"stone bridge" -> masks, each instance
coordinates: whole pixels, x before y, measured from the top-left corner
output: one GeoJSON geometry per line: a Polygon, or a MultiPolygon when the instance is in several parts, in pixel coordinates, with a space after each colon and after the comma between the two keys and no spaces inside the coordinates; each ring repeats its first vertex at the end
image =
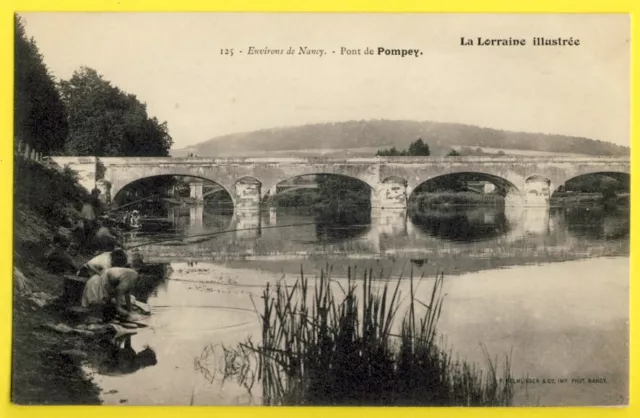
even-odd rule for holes
{"type": "MultiPolygon", "coordinates": [[[[55,164],[69,167],[78,172],[81,184],[88,189],[97,187],[103,191],[102,195],[109,204],[125,186],[140,179],[157,176],[189,176],[213,181],[228,191],[232,198],[236,210],[257,209],[266,193],[275,194],[279,183],[302,175],[329,174],[345,176],[359,180],[371,188],[371,208],[390,209],[405,209],[412,192],[423,183],[443,175],[458,173],[475,173],[497,186],[506,197],[507,204],[514,206],[536,206],[547,205],[551,194],[568,180],[581,175],[593,173],[630,173],[630,159],[626,157],[501,157],[383,157],[361,158],[195,158],[151,157],[147,158],[129,157],[51,157],[55,164]]],[[[191,191],[193,195],[202,197],[202,184],[199,190],[191,191]]]]}

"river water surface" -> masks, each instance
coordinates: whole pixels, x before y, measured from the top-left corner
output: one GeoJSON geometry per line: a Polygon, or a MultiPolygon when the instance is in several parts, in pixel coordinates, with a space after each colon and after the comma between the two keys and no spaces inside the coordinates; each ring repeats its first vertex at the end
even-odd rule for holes
{"type": "MultiPolygon", "coordinates": [[[[407,215],[403,212],[373,212],[368,223],[338,225],[324,222],[303,210],[275,210],[231,216],[216,214],[199,208],[171,209],[165,214],[173,226],[170,231],[134,232],[127,236],[128,246],[156,242],[139,248],[148,262],[169,264],[166,275],[140,296],[151,305],[152,314],[131,341],[136,352],[148,345],[156,351],[157,364],[126,375],[104,375],[92,370],[106,404],[221,405],[260,404],[258,384],[249,392],[232,380],[223,382],[216,370],[217,358],[202,358],[199,364],[208,364],[209,374],[194,365],[206,347],[239,343],[251,335],[257,341],[260,337],[260,325],[255,309],[261,310],[260,295],[267,282],[294,282],[302,271],[310,278],[329,265],[337,282],[343,281],[348,267],[370,268],[386,277],[424,276],[417,294],[427,300],[436,272],[445,272],[445,302],[438,328],[445,344],[461,357],[484,366],[482,343],[491,355],[501,357],[511,352],[513,378],[529,378],[528,383],[515,383],[515,405],[616,405],[626,403],[628,382],[629,212],[622,209],[605,211],[597,207],[564,209],[457,208],[407,215]]],[[[407,280],[400,289],[408,294],[407,280]]]]}

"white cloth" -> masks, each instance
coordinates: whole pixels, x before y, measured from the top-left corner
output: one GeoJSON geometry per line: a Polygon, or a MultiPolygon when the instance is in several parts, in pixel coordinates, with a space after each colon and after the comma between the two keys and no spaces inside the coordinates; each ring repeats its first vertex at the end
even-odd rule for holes
{"type": "MultiPolygon", "coordinates": [[[[105,270],[100,274],[96,274],[89,279],[85,285],[82,297],[81,305],[86,308],[92,305],[98,305],[106,303],[110,297],[114,296],[116,288],[124,294],[130,293],[138,277],[138,273],[133,269],[118,267],[113,267],[105,270]],[[118,283],[115,287],[111,283],[118,283]]],[[[121,296],[117,303],[121,305],[125,304],[125,298],[121,296]]],[[[135,299],[131,294],[131,304],[135,303],[135,299]]]]}
{"type": "Polygon", "coordinates": [[[94,221],[96,218],[94,207],[89,203],[84,203],[81,210],[80,216],[84,219],[94,221]]]}
{"type": "Polygon", "coordinates": [[[100,275],[96,274],[89,279],[85,285],[81,302],[82,307],[88,308],[93,305],[97,305],[104,304],[109,296],[108,279],[104,273],[100,275]]]}

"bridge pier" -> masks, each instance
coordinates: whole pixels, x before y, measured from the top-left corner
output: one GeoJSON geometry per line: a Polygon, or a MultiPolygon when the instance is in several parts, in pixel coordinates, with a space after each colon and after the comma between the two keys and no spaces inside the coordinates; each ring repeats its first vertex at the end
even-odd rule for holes
{"type": "Polygon", "coordinates": [[[550,180],[544,176],[538,175],[532,175],[525,180],[524,191],[524,200],[525,206],[532,207],[548,207],[553,188],[550,180]]]}
{"type": "Polygon", "coordinates": [[[261,215],[259,209],[257,210],[249,210],[237,211],[234,216],[235,224],[235,235],[237,239],[258,239],[261,235],[261,215]]]}
{"type": "Polygon", "coordinates": [[[196,205],[194,205],[190,206],[190,225],[193,226],[202,226],[203,224],[203,219],[204,205],[200,204],[196,205]]]}
{"type": "Polygon", "coordinates": [[[538,235],[548,235],[550,231],[550,211],[548,206],[540,206],[536,207],[529,207],[524,209],[524,229],[526,233],[538,235]]]}
{"type": "Polygon", "coordinates": [[[277,225],[277,208],[272,206],[273,207],[269,207],[269,223],[270,225],[275,226],[277,225]]]}
{"type": "Polygon", "coordinates": [[[375,189],[371,191],[371,209],[402,209],[406,210],[407,206],[407,200],[408,190],[406,180],[398,177],[390,177],[381,182],[375,189]]]}
{"type": "Polygon", "coordinates": [[[203,196],[203,189],[204,185],[201,183],[191,183],[190,186],[190,197],[195,199],[199,202],[203,201],[204,197],[203,196]]]}
{"type": "Polygon", "coordinates": [[[391,209],[379,209],[373,208],[371,212],[371,223],[380,235],[395,236],[404,236],[407,232],[407,211],[401,208],[391,209]]]}
{"type": "Polygon", "coordinates": [[[251,178],[244,179],[241,179],[236,182],[233,193],[234,195],[234,204],[236,212],[247,212],[251,213],[255,212],[259,212],[262,198],[261,191],[261,183],[255,179],[251,178]]]}

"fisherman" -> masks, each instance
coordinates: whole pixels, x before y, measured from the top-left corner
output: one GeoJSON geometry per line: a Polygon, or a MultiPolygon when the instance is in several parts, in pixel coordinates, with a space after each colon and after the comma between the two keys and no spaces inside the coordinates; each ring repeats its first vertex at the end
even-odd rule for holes
{"type": "Polygon", "coordinates": [[[80,213],[80,220],[76,226],[78,228],[82,230],[83,234],[83,241],[85,245],[89,245],[92,241],[95,232],[97,228],[97,220],[93,197],[89,196],[84,200],[80,213]]]}
{"type": "Polygon", "coordinates": [[[91,192],[91,202],[93,206],[96,217],[96,218],[102,215],[103,213],[103,207],[102,202],[101,202],[99,197],[101,193],[101,192],[98,188],[94,188],[91,192]]]}
{"type": "Polygon", "coordinates": [[[129,222],[130,227],[134,228],[138,228],[141,226],[140,221],[140,214],[138,210],[133,210],[130,215],[129,222]]]}

